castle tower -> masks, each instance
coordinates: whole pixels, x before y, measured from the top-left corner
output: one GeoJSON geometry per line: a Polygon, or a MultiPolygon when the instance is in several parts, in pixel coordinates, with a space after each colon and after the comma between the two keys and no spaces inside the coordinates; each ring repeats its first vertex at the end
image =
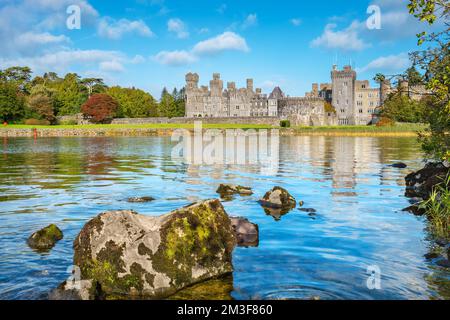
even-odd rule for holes
{"type": "Polygon", "coordinates": [[[313,83],[312,86],[312,96],[314,97],[318,97],[319,95],[319,87],[318,83],[313,83]]]}
{"type": "Polygon", "coordinates": [[[253,85],[254,87],[253,83],[253,79],[247,79],[247,89],[249,92],[253,92],[253,85]]]}
{"type": "Polygon", "coordinates": [[[409,96],[409,82],[406,80],[401,79],[401,80],[398,81],[398,87],[399,93],[403,96],[409,96]]]}
{"type": "Polygon", "coordinates": [[[218,73],[214,73],[213,76],[213,80],[210,81],[210,85],[211,95],[213,97],[220,97],[222,96],[223,88],[223,82],[220,78],[220,74],[218,73]]]}
{"type": "Polygon", "coordinates": [[[355,91],[356,73],[351,66],[345,66],[343,70],[339,70],[334,65],[331,73],[332,83],[332,105],[336,110],[338,118],[338,123],[341,125],[350,125],[355,124],[356,111],[355,108],[355,91]]]}
{"type": "Polygon", "coordinates": [[[187,92],[189,90],[196,89],[198,88],[199,76],[197,73],[188,73],[185,78],[186,80],[186,88],[187,92]]]}

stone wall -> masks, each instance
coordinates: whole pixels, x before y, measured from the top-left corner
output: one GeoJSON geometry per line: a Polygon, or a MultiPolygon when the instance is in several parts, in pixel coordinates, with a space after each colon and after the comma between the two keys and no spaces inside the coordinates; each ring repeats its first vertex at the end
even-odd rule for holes
{"type": "Polygon", "coordinates": [[[112,120],[112,124],[182,124],[193,123],[196,121],[200,121],[205,124],[248,124],[263,125],[280,126],[280,117],[230,117],[222,118],[218,117],[214,118],[190,118],[178,117],[176,118],[120,118],[112,120]]]}

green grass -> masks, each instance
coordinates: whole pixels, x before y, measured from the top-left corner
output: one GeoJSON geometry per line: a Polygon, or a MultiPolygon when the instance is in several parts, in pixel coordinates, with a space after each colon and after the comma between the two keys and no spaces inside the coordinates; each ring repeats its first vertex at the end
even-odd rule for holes
{"type": "Polygon", "coordinates": [[[322,132],[326,131],[347,132],[401,132],[415,132],[423,130],[427,127],[423,124],[407,123],[398,123],[392,126],[383,126],[379,127],[375,126],[360,125],[352,126],[348,125],[344,126],[328,126],[306,127],[294,127],[295,130],[301,131],[322,132]]]}
{"type": "MultiPolygon", "coordinates": [[[[81,125],[63,125],[45,126],[25,125],[17,124],[4,126],[0,126],[0,129],[31,129],[35,128],[40,129],[179,129],[177,128],[193,129],[195,125],[191,124],[103,124],[81,125]]],[[[382,132],[416,132],[425,129],[426,125],[401,123],[391,126],[384,127],[368,126],[331,126],[309,127],[293,127],[292,129],[302,132],[357,132],[361,133],[382,132]]],[[[250,124],[203,124],[203,128],[208,129],[260,129],[281,128],[268,125],[250,124]]]]}
{"type": "Polygon", "coordinates": [[[435,187],[428,200],[421,203],[420,208],[426,209],[426,214],[429,221],[429,228],[431,232],[435,237],[439,238],[450,239],[450,189],[449,191],[450,183],[450,174],[446,180],[439,185],[435,187]]]}

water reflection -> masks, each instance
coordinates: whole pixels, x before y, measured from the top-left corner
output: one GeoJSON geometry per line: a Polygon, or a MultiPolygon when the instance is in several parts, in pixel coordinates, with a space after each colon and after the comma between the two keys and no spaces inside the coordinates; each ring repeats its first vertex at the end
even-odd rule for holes
{"type": "Polygon", "coordinates": [[[3,139],[0,163],[0,298],[7,299],[45,298],[48,291],[67,277],[67,268],[72,262],[72,242],[85,222],[102,211],[113,209],[132,209],[144,214],[159,215],[198,200],[218,197],[215,191],[220,183],[233,183],[252,187],[254,195],[247,197],[237,197],[223,203],[230,215],[243,216],[260,226],[260,242],[258,248],[237,248],[233,257],[234,271],[231,287],[223,284],[217,288],[232,288],[218,296],[239,299],[265,298],[270,299],[286,298],[305,299],[317,298],[372,299],[423,299],[448,297],[448,272],[426,261],[423,256],[428,250],[423,219],[400,211],[409,204],[404,196],[404,176],[420,165],[420,150],[415,138],[372,138],[301,136],[280,138],[270,163],[228,164],[191,164],[171,157],[173,144],[168,137],[116,138],[87,138],[3,139]],[[285,187],[297,200],[305,201],[305,208],[313,208],[316,213],[293,210],[281,217],[281,213],[268,216],[256,201],[276,184],[285,187]],[[51,223],[57,223],[66,235],[48,255],[38,255],[26,246],[25,240],[33,231],[51,223]],[[382,290],[369,290],[366,286],[366,268],[376,264],[381,270],[382,290]],[[135,196],[151,196],[157,199],[150,203],[128,203],[125,199],[135,196]],[[389,163],[403,161],[410,166],[406,169],[391,168],[389,163]]]}

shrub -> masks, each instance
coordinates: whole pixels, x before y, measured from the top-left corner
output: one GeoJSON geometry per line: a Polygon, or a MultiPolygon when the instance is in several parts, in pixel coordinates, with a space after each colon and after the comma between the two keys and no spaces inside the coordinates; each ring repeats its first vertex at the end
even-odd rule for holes
{"type": "Polygon", "coordinates": [[[39,94],[35,94],[30,97],[28,103],[32,111],[36,112],[39,116],[40,117],[46,120],[51,123],[54,123],[56,119],[54,112],[53,103],[52,99],[48,96],[47,95],[38,93],[39,94]]]}
{"type": "Polygon", "coordinates": [[[109,123],[113,118],[118,108],[118,103],[112,98],[106,94],[95,94],[90,97],[87,102],[82,105],[81,110],[85,118],[88,118],[91,122],[96,123],[109,123]]]}
{"type": "Polygon", "coordinates": [[[47,120],[31,119],[26,119],[24,122],[25,125],[50,125],[50,122],[47,120]]]}
{"type": "Polygon", "coordinates": [[[281,121],[280,122],[280,126],[283,128],[289,128],[291,125],[289,120],[283,120],[281,121]]]}
{"type": "Polygon", "coordinates": [[[377,122],[376,126],[380,127],[385,126],[391,126],[395,125],[395,123],[392,119],[385,117],[381,117],[379,121],[377,122]]]}
{"type": "Polygon", "coordinates": [[[67,121],[62,121],[58,124],[63,125],[76,125],[79,123],[75,120],[65,120],[67,121]]]}
{"type": "Polygon", "coordinates": [[[449,191],[450,183],[450,174],[445,181],[435,187],[428,200],[421,203],[420,208],[425,209],[427,217],[429,221],[429,228],[432,234],[436,237],[441,238],[450,239],[450,189],[449,191]]]}

